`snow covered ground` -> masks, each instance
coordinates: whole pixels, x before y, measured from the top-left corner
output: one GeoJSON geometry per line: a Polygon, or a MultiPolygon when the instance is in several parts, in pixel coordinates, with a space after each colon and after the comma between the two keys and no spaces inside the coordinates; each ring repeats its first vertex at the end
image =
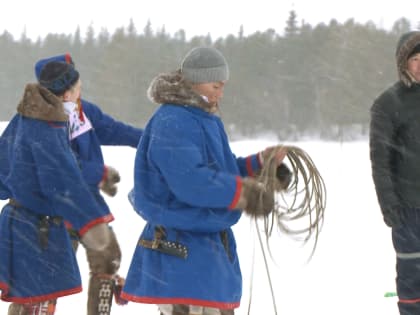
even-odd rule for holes
{"type": "MultiPolygon", "coordinates": [[[[275,263],[270,262],[270,270],[274,288],[278,315],[355,315],[370,315],[374,314],[389,315],[397,315],[397,298],[384,298],[384,292],[395,291],[395,257],[392,246],[390,231],[383,223],[372,182],[367,141],[337,143],[333,142],[307,141],[307,142],[292,143],[307,151],[314,161],[325,181],[327,188],[327,206],[324,225],[313,260],[307,261],[312,248],[312,242],[304,246],[280,233],[274,236],[271,245],[275,263]]],[[[105,161],[119,170],[122,177],[117,196],[113,198],[107,198],[116,219],[113,225],[122,248],[123,258],[120,274],[125,277],[138,238],[144,224],[143,220],[132,210],[126,195],[133,185],[133,166],[135,150],[131,148],[104,147],[105,161]]],[[[250,296],[250,288],[253,256],[255,259],[253,274],[253,290],[250,314],[261,315],[269,315],[274,314],[269,286],[254,224],[243,216],[241,220],[234,228],[237,239],[244,281],[242,305],[236,312],[237,315],[247,315],[250,296]]],[[[79,294],[59,299],[56,315],[85,314],[86,293],[88,278],[88,271],[84,250],[79,248],[78,258],[83,279],[84,291],[79,294]]],[[[158,315],[157,308],[153,305],[130,303],[125,307],[114,306],[111,314],[126,315],[158,315]]],[[[232,148],[237,155],[244,155],[255,152],[275,142],[271,140],[250,140],[232,142],[232,148]]],[[[0,314],[7,314],[8,303],[0,302],[0,314]]],[[[0,124],[1,131],[4,125],[0,124]]]]}

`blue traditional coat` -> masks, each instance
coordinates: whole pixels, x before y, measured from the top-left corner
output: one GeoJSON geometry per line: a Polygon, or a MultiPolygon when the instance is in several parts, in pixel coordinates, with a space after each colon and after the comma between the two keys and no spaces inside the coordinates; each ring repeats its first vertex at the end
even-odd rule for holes
{"type": "MultiPolygon", "coordinates": [[[[256,154],[245,158],[236,158],[231,151],[222,121],[216,116],[196,106],[179,105],[181,101],[176,104],[170,103],[163,104],[155,113],[147,125],[137,150],[135,161],[135,179],[131,199],[135,210],[147,222],[139,240],[153,240],[156,227],[160,226],[164,228],[167,240],[185,245],[189,252],[185,259],[140,246],[136,248],[128,273],[122,295],[126,299],[141,303],[198,305],[223,309],[231,309],[239,306],[242,292],[242,280],[235,240],[231,228],[241,218],[241,212],[234,209],[241,191],[241,177],[251,175],[261,167],[256,154]],[[227,245],[223,245],[221,231],[227,238],[227,245]]],[[[166,82],[164,77],[151,84],[161,85],[160,80],[166,82]]]]}
{"type": "MultiPolygon", "coordinates": [[[[101,145],[128,146],[136,148],[143,132],[143,130],[116,120],[103,112],[97,105],[82,99],[79,102],[78,114],[81,120],[86,121],[88,120],[91,126],[87,131],[79,134],[71,139],[71,147],[76,157],[84,178],[99,206],[106,211],[111,211],[99,190],[99,185],[106,173],[106,168],[102,151],[101,145]]],[[[35,65],[35,75],[38,80],[43,66],[47,63],[53,61],[57,61],[73,63],[71,56],[68,54],[63,54],[39,60],[35,65]]]]}
{"type": "Polygon", "coordinates": [[[0,199],[13,199],[21,206],[5,205],[0,215],[0,279],[1,299],[19,303],[32,303],[75,293],[81,291],[81,281],[78,266],[64,222],[68,221],[81,236],[93,226],[99,223],[113,221],[112,215],[97,204],[84,181],[75,157],[70,148],[67,119],[61,101],[39,85],[29,84],[26,88],[23,98],[18,107],[18,114],[14,116],[0,138],[0,199]],[[50,217],[49,223],[48,242],[46,249],[40,246],[39,233],[40,218],[50,217]]]}
{"type": "MultiPolygon", "coordinates": [[[[81,120],[89,120],[92,127],[86,132],[82,133],[71,139],[71,146],[76,156],[84,177],[86,181],[93,191],[99,193],[98,186],[104,175],[105,171],[104,159],[100,145],[129,146],[136,148],[143,132],[143,130],[116,120],[106,114],[95,104],[81,99],[79,105],[78,112],[81,120]]],[[[45,64],[52,61],[57,61],[73,63],[70,54],[63,54],[48,58],[42,59],[35,64],[35,75],[38,80],[42,69],[45,64]]]]}

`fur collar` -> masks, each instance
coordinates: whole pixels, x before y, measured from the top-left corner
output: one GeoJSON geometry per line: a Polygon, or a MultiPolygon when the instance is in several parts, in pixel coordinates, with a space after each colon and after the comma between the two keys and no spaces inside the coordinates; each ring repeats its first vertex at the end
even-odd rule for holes
{"type": "Polygon", "coordinates": [[[409,34],[399,46],[396,54],[398,74],[400,79],[405,86],[410,87],[415,83],[416,83],[414,79],[407,70],[407,60],[409,55],[418,44],[420,44],[420,32],[416,31],[409,34]]]}
{"type": "Polygon", "coordinates": [[[17,110],[18,113],[26,117],[31,118],[48,121],[59,121],[61,122],[68,121],[68,117],[64,110],[63,104],[61,100],[56,96],[48,90],[38,84],[27,84],[22,99],[18,105],[17,110]]]}
{"type": "Polygon", "coordinates": [[[188,105],[200,108],[207,112],[210,112],[210,106],[203,98],[192,89],[192,85],[186,81],[180,72],[180,70],[174,72],[161,74],[153,79],[148,89],[147,93],[150,100],[158,104],[168,103],[183,106],[188,105]]]}

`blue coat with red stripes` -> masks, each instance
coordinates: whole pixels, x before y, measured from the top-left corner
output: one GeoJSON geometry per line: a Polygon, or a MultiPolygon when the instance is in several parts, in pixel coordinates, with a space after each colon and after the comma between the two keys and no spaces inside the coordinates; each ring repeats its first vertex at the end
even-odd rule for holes
{"type": "Polygon", "coordinates": [[[185,259],[140,246],[136,248],[123,290],[123,298],[142,303],[198,305],[223,309],[231,309],[239,306],[242,292],[242,280],[235,240],[231,228],[241,218],[241,211],[234,209],[241,191],[241,176],[252,176],[254,171],[261,167],[257,155],[241,158],[235,157],[230,148],[223,124],[220,118],[194,106],[183,106],[172,104],[164,104],[156,112],[147,125],[137,150],[135,161],[135,180],[131,198],[134,208],[147,223],[139,239],[152,241],[157,226],[165,227],[166,240],[184,245],[188,250],[188,255],[185,259]],[[221,232],[224,232],[228,242],[223,245],[221,232]]]}
{"type": "Polygon", "coordinates": [[[78,266],[64,222],[68,220],[81,236],[98,223],[113,221],[113,218],[109,211],[98,206],[83,178],[76,160],[70,147],[67,122],[67,117],[59,100],[41,86],[31,84],[26,87],[23,99],[18,107],[18,114],[14,116],[0,138],[0,199],[15,199],[19,206],[8,204],[2,209],[0,216],[0,279],[1,299],[21,303],[37,302],[75,293],[81,291],[81,281],[78,266]],[[47,246],[41,246],[39,228],[41,218],[50,217],[47,246]]]}
{"type": "MultiPolygon", "coordinates": [[[[79,106],[79,116],[83,119],[89,119],[93,129],[79,135],[71,140],[71,146],[80,166],[83,176],[91,191],[98,203],[105,211],[109,211],[109,208],[99,191],[99,184],[106,173],[106,168],[102,151],[101,146],[105,145],[126,146],[137,147],[139,141],[143,132],[142,128],[137,128],[114,119],[105,113],[95,104],[81,98],[79,106]],[[84,113],[87,117],[82,117],[84,113]]],[[[74,64],[70,54],[62,54],[39,60],[35,65],[35,75],[38,80],[43,66],[49,62],[54,61],[66,62],[74,64]]]]}

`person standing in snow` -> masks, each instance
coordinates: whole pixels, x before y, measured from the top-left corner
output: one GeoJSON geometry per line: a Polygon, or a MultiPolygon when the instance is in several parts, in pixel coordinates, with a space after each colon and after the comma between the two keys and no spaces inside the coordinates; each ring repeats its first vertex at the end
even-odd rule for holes
{"type": "MultiPolygon", "coordinates": [[[[98,206],[105,211],[110,211],[108,206],[100,191],[111,197],[118,193],[116,184],[120,179],[119,173],[113,167],[105,165],[101,145],[129,146],[136,148],[142,134],[143,130],[116,120],[101,111],[99,106],[80,98],[75,103],[65,104],[65,109],[71,118],[70,133],[71,146],[76,157],[84,178],[98,206]]],[[[117,298],[124,279],[117,275],[121,260],[121,251],[114,231],[110,227],[111,237],[109,245],[105,251],[97,251],[86,248],[86,254],[90,271],[90,275],[88,291],[87,310],[87,315],[108,315],[111,311],[113,296],[115,292],[117,302],[125,303],[117,298]]],[[[75,65],[69,53],[58,55],[39,60],[35,65],[35,75],[39,81],[42,68],[50,62],[59,61],[75,65]]],[[[68,229],[73,238],[73,246],[77,249],[78,237],[74,230],[68,229]]],[[[84,212],[90,210],[83,207],[84,212]]]]}
{"type": "Polygon", "coordinates": [[[396,58],[399,80],[377,97],[371,109],[370,138],[370,154],[373,178],[378,199],[385,223],[392,228],[392,235],[393,243],[396,253],[396,263],[397,277],[396,282],[399,301],[398,303],[400,314],[405,315],[420,314],[420,274],[418,269],[420,264],[420,139],[420,31],[412,31],[402,35],[397,43],[396,58]]]}
{"type": "Polygon", "coordinates": [[[7,315],[35,314],[50,315],[55,314],[55,300],[59,297],[77,293],[82,290],[79,270],[68,232],[65,223],[70,224],[80,237],[82,245],[96,251],[104,250],[108,246],[111,236],[107,223],[114,219],[109,211],[98,206],[83,178],[69,143],[68,117],[62,102],[76,102],[80,93],[81,83],[78,73],[73,66],[65,63],[53,63],[43,69],[40,75],[40,84],[27,84],[22,99],[17,108],[17,113],[11,120],[0,138],[0,199],[9,201],[3,208],[0,215],[0,280],[1,300],[11,302],[7,315]],[[79,205],[85,205],[82,210],[79,205]]]}
{"type": "MultiPolygon", "coordinates": [[[[135,172],[134,188],[130,194],[130,199],[136,212],[147,222],[134,253],[121,297],[134,302],[157,304],[162,315],[212,314],[229,315],[239,306],[242,292],[242,280],[235,240],[231,227],[239,221],[243,210],[250,215],[258,217],[267,215],[274,209],[274,195],[252,177],[261,168],[263,160],[274,148],[268,148],[264,152],[238,159],[232,152],[221,119],[216,115],[229,74],[228,64],[221,52],[211,47],[196,47],[185,56],[179,71],[158,75],[152,82],[148,91],[149,98],[156,103],[161,104],[146,126],[135,157],[135,172]]],[[[278,152],[276,161],[280,164],[287,152],[278,152]]]]}

